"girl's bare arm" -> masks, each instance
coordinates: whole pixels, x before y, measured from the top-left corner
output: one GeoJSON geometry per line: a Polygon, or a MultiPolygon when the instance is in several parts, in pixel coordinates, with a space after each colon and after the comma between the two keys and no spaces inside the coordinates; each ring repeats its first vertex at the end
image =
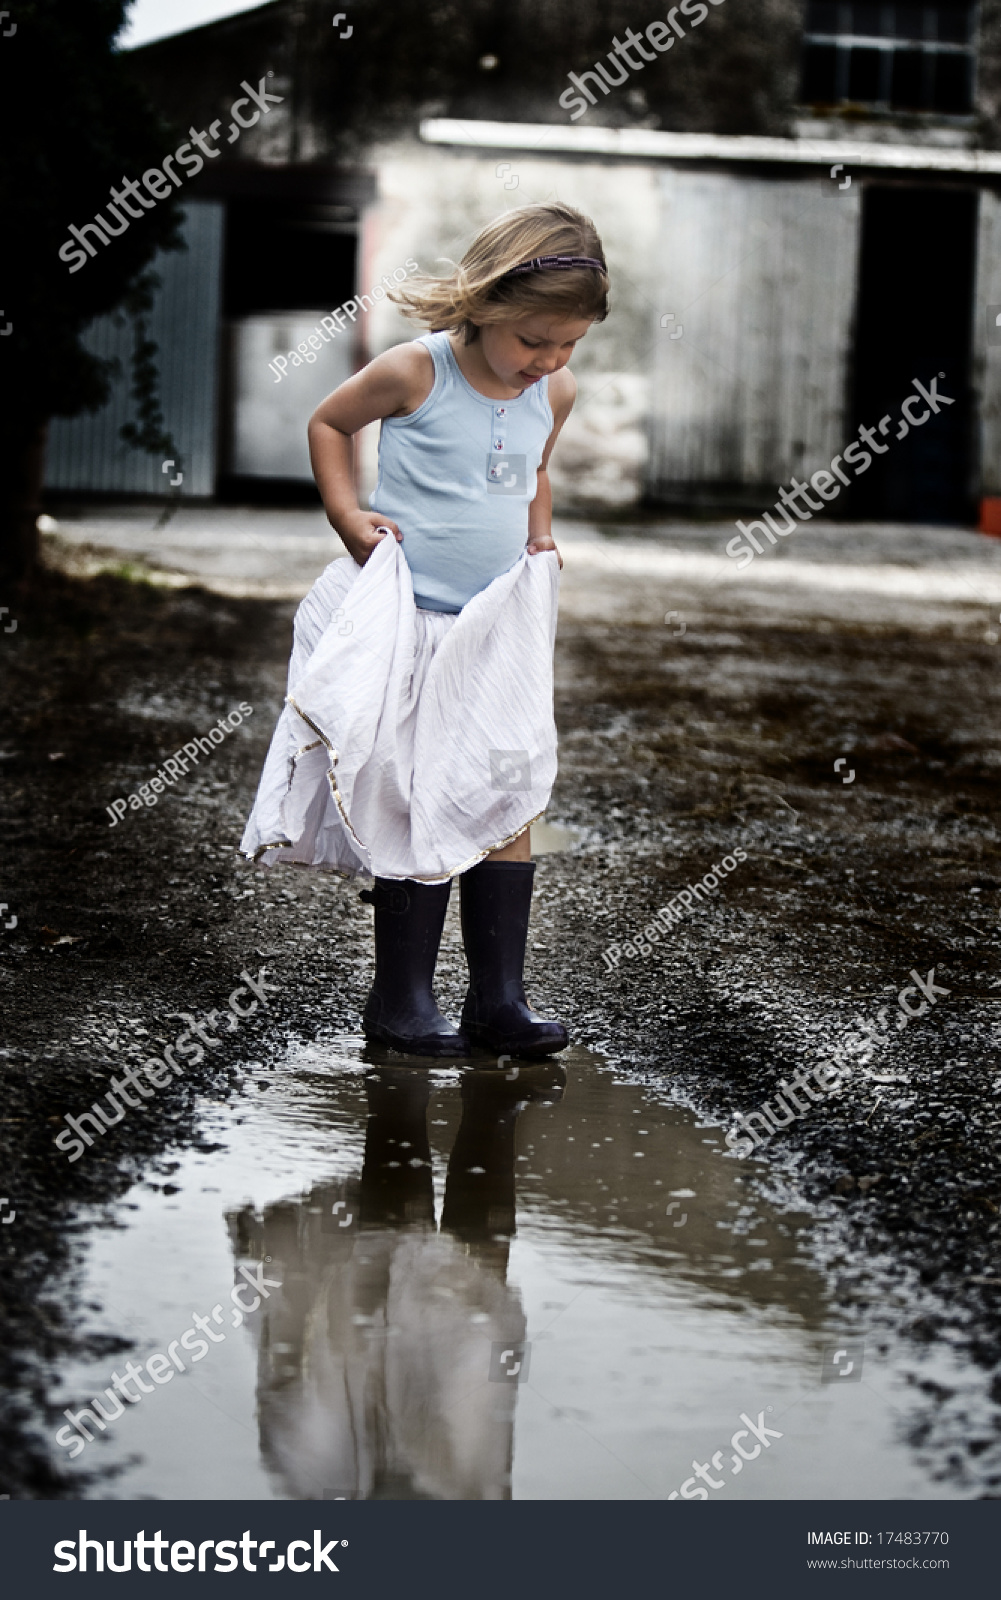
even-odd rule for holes
{"type": "Polygon", "coordinates": [[[310,417],[308,435],[311,464],[328,519],[353,558],[362,566],[384,535],[375,533],[376,527],[388,527],[398,540],[403,540],[399,527],[378,513],[360,509],[355,488],[353,436],[368,423],[388,417],[406,415],[417,408],[430,391],[433,381],[433,360],[424,346],[406,343],[383,353],[327,397],[310,417]]]}
{"type": "Polygon", "coordinates": [[[549,378],[549,397],[554,419],[554,426],[546,445],[537,475],[537,493],[529,509],[529,535],[527,550],[530,555],[546,551],[556,550],[562,568],[563,563],[552,536],[551,526],[552,506],[552,490],[547,468],[552,451],[561,430],[571,411],[576,395],[576,382],[568,370],[564,368],[549,378]]]}

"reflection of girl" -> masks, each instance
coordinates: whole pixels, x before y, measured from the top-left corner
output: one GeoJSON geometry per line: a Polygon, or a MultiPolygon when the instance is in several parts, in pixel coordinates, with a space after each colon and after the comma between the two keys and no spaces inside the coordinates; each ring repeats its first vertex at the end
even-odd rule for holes
{"type": "Polygon", "coordinates": [[[327,1189],[314,1190],[299,1208],[277,1206],[259,1224],[246,1212],[233,1220],[236,1248],[257,1258],[271,1258],[268,1273],[285,1281],[247,1325],[259,1343],[258,1400],[262,1453],[290,1496],[298,1499],[367,1498],[509,1499],[515,1387],[497,1380],[491,1352],[523,1344],[526,1324],[519,1297],[506,1281],[509,1240],[514,1230],[514,1126],[528,1099],[558,1100],[565,1076],[557,1066],[524,1068],[514,1078],[499,1071],[472,1072],[463,1077],[463,1113],[449,1165],[441,1233],[436,1232],[426,1111],[430,1086],[426,1075],[404,1068],[376,1070],[367,1077],[369,1112],[361,1190],[342,1207],[327,1189]],[[334,1222],[347,1208],[353,1216],[348,1232],[334,1222]]]}
{"type": "Polygon", "coordinates": [[[376,974],[363,1019],[368,1037],[426,1055],[466,1055],[473,1042],[508,1054],[545,1055],[566,1047],[566,1030],[529,1009],[522,979],[533,879],[528,825],[546,809],[555,773],[552,669],[559,559],[552,537],[548,459],[573,403],[575,386],[566,366],[577,341],[605,314],[608,283],[600,240],[588,219],[564,205],[534,205],[505,215],[483,230],[449,278],[420,280],[395,294],[406,310],[434,331],[384,353],[323,402],[310,422],[311,459],[328,517],[351,555],[323,573],[299,609],[285,705],[242,847],[266,865],[282,860],[374,875],[376,974]],[[461,876],[462,930],[471,979],[459,1031],[439,1011],[431,988],[453,876],[461,876]],[[352,436],[381,419],[379,478],[367,512],[356,504],[352,436]]]}

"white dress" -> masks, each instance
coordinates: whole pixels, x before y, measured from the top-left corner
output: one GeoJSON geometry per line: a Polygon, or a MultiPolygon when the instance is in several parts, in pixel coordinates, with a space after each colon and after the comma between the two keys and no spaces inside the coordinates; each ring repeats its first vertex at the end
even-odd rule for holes
{"type": "Polygon", "coordinates": [[[553,665],[559,574],[557,553],[524,554],[454,615],[417,609],[410,570],[397,541],[387,535],[362,567],[348,556],[332,562],[317,580],[296,614],[286,702],[274,735],[240,849],[265,867],[280,862],[379,877],[443,881],[470,868],[544,813],[555,777],[557,740],[553,711],[553,665]]]}

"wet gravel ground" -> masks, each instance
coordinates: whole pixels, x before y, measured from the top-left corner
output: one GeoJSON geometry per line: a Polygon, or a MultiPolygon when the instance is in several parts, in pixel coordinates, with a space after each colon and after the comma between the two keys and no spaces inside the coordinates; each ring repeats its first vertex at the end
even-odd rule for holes
{"type": "MultiPolygon", "coordinates": [[[[742,1164],[775,1202],[815,1216],[814,1248],[860,1334],[946,1342],[983,1376],[977,1401],[931,1384],[915,1395],[911,1440],[936,1475],[993,1498],[1001,1486],[999,1051],[998,643],[982,598],[858,591],[713,582],[699,563],[710,547],[703,531],[667,530],[680,562],[646,573],[631,552],[666,548],[663,528],[607,529],[599,558],[568,560],[557,659],[561,771],[549,819],[580,829],[579,845],[540,859],[530,969],[532,998],[563,1013],[575,1037],[724,1124],[774,1098],[778,1082],[851,1040],[856,1017],[886,1030],[839,1094],[815,1105],[742,1164]],[[601,953],[641,931],[657,908],[739,845],[748,859],[650,955],[623,956],[611,973],[601,953]],[[898,1031],[898,992],[932,970],[942,995],[898,1031]]],[[[282,695],[293,604],[101,577],[85,582],[54,576],[44,603],[21,608],[17,634],[3,638],[2,857],[0,958],[3,1003],[2,1232],[5,1319],[0,1375],[14,1396],[3,1421],[1,1492],[17,1497],[65,1494],[42,1444],[47,1376],[56,1357],[81,1348],[72,1290],[82,1237],[76,1211],[120,1196],[139,1171],[167,1190],[177,1149],[199,1139],[191,1104],[208,1085],[225,1095],[261,1080],[277,1040],[355,1030],[370,974],[370,912],[339,879],[293,871],[253,874],[234,853],[282,695]],[[65,1111],[78,1112],[107,1089],[107,1076],[176,1038],[179,1013],[223,1008],[244,967],[277,986],[255,1017],[72,1165],[52,1145],[65,1111]],[[112,830],[105,807],[244,700],[255,714],[151,809],[130,813],[112,830]]],[[[988,558],[972,536],[924,531],[907,545],[911,566],[988,558]]],[[[449,915],[439,996],[455,1015],[463,990],[457,922],[449,915]]],[[[856,559],[845,543],[829,559],[856,559]]]]}

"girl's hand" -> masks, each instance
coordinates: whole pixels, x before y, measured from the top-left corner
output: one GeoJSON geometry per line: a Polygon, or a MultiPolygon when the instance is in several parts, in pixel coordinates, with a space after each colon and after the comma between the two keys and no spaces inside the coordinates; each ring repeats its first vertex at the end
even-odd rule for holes
{"type": "Polygon", "coordinates": [[[531,537],[527,545],[527,554],[532,555],[543,552],[556,551],[560,568],[563,568],[563,561],[551,534],[537,534],[531,537]]]}
{"type": "Polygon", "coordinates": [[[349,553],[358,564],[363,566],[376,548],[386,536],[387,531],[393,535],[398,542],[402,542],[403,536],[396,524],[374,511],[368,512],[357,510],[339,518],[335,529],[349,553]]]}

